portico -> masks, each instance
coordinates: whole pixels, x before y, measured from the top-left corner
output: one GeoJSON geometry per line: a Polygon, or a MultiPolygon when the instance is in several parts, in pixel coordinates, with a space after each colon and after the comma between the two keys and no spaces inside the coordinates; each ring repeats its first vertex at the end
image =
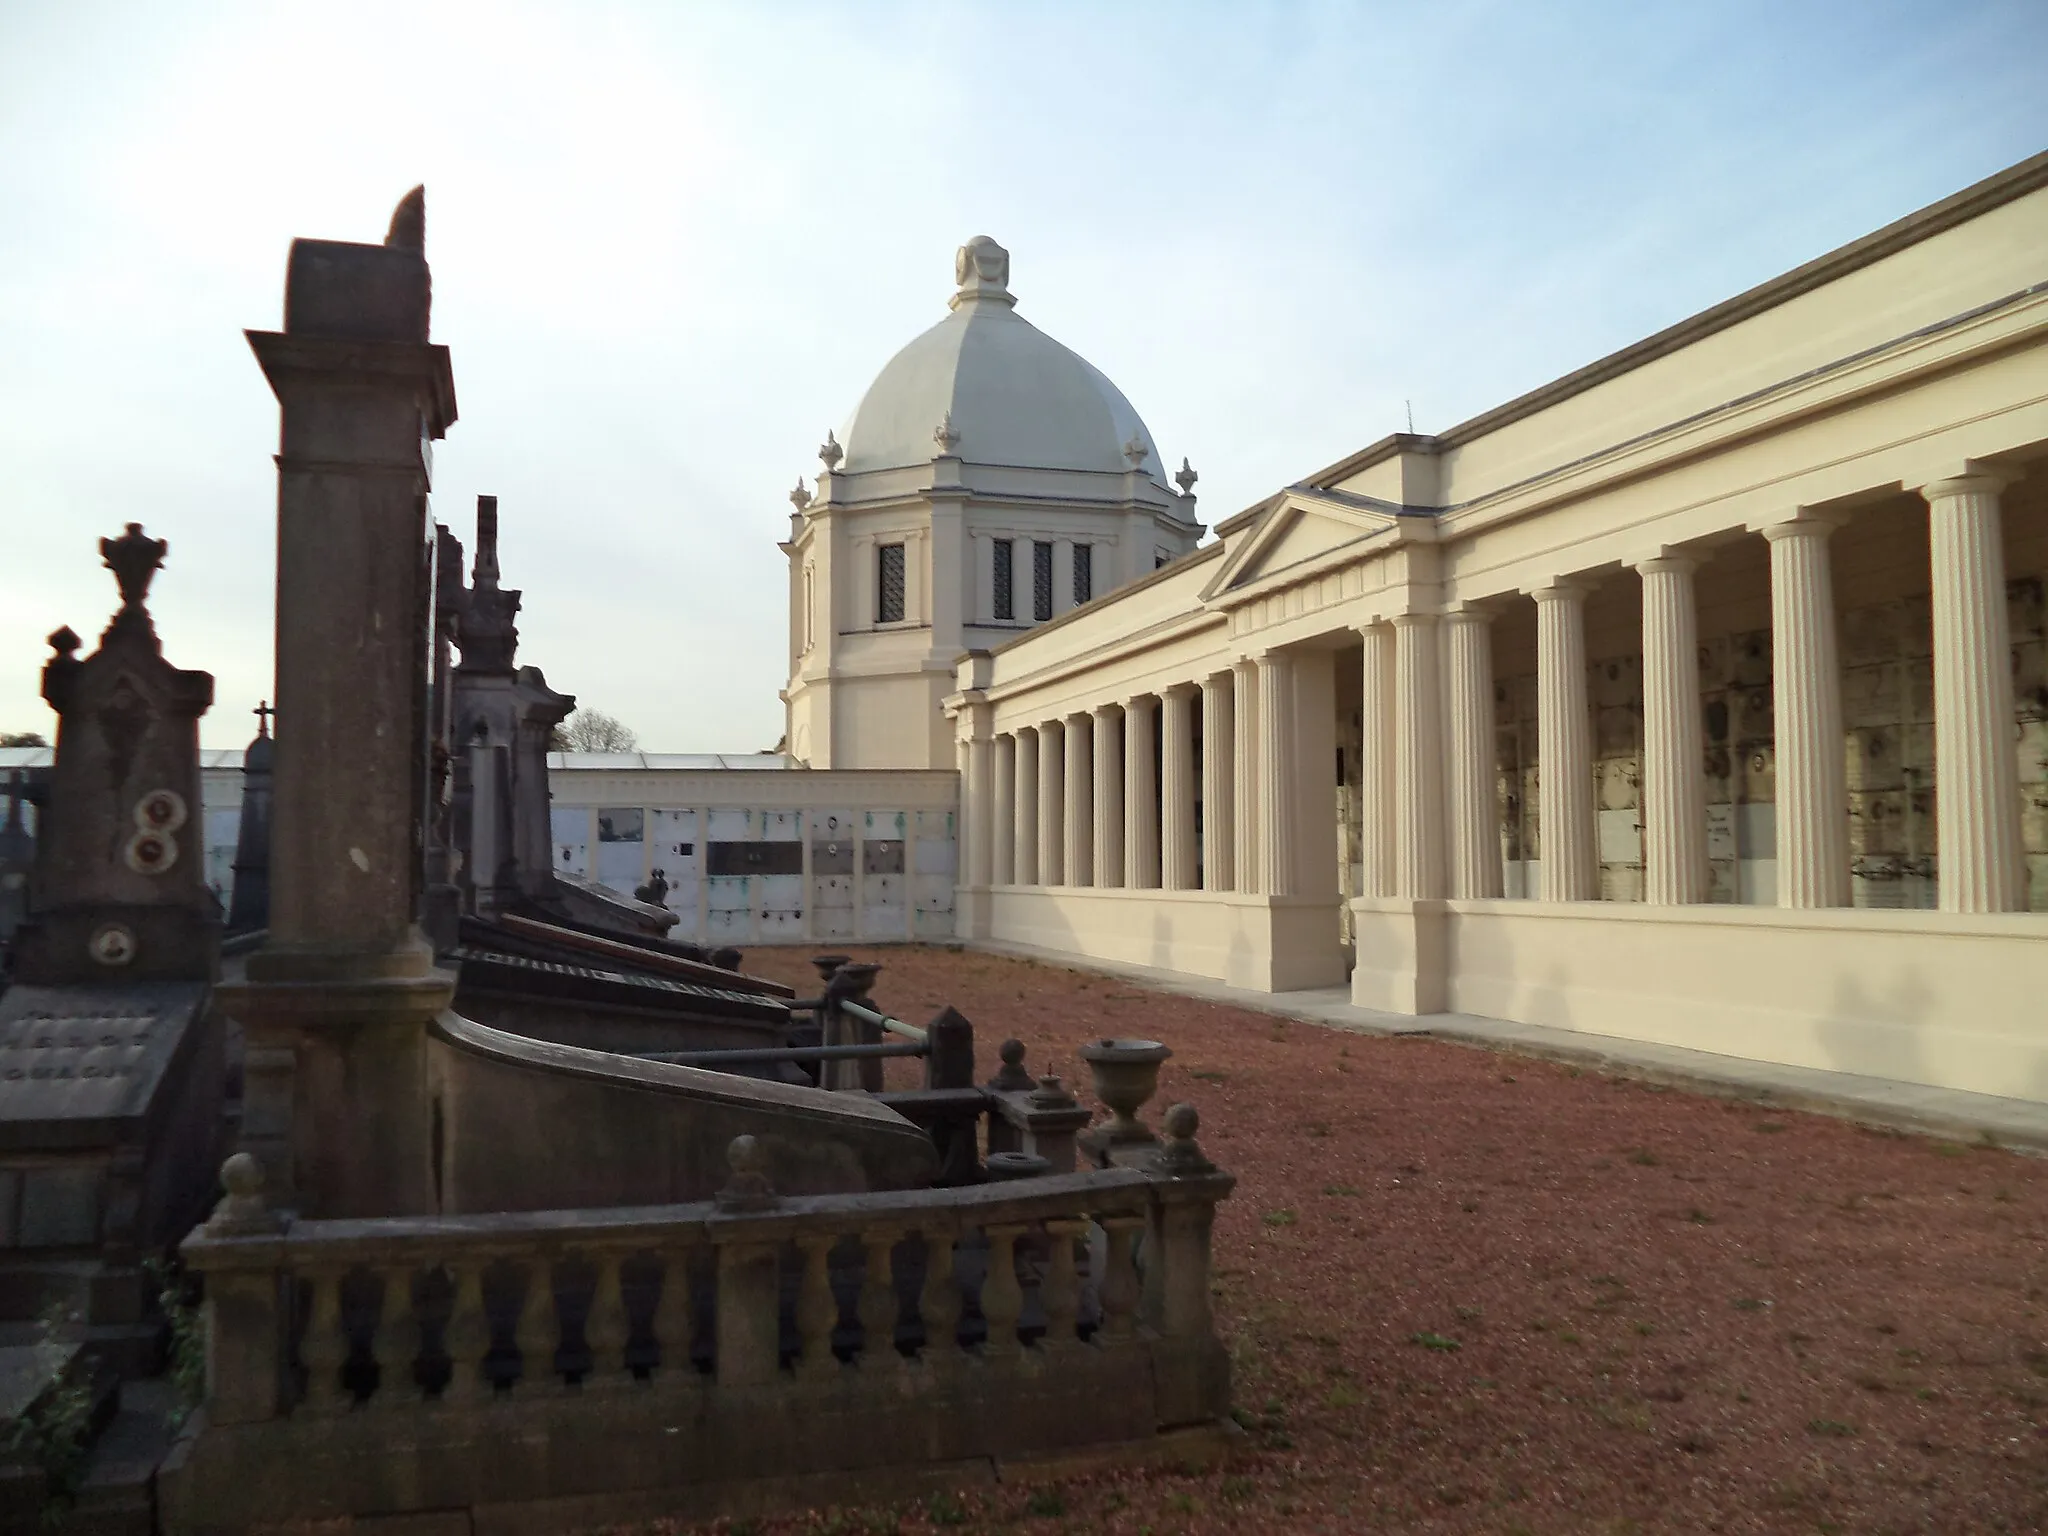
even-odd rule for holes
{"type": "Polygon", "coordinates": [[[1212,545],[1003,647],[963,658],[950,707],[963,741],[1020,764],[1014,808],[968,793],[963,814],[999,843],[1023,814],[1025,742],[1065,739],[1066,753],[1036,752],[1039,863],[991,886],[962,936],[1148,965],[1274,990],[1347,985],[1356,1004],[1401,1013],[1461,1011],[2017,1096],[2048,1096],[2048,1042],[2029,1027],[2048,961],[2048,696],[2041,591],[2048,572],[2048,277],[2048,157],[2041,158],[1442,435],[1393,435],[1222,523],[1212,545]]]}

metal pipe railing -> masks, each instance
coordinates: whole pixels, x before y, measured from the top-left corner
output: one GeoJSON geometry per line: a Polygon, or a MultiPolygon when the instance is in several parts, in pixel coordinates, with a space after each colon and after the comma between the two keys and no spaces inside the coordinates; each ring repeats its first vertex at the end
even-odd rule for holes
{"type": "Polygon", "coordinates": [[[899,1044],[861,1044],[817,1046],[761,1047],[662,1052],[626,1052],[636,1059],[690,1066],[715,1067],[757,1062],[820,1062],[837,1060],[891,1057],[914,1057],[926,1054],[927,1046],[921,1042],[907,1042],[899,1044]]]}
{"type": "Polygon", "coordinates": [[[849,1000],[841,1000],[838,1004],[840,1011],[873,1027],[923,1045],[928,1044],[929,1038],[927,1031],[849,1000]]]}

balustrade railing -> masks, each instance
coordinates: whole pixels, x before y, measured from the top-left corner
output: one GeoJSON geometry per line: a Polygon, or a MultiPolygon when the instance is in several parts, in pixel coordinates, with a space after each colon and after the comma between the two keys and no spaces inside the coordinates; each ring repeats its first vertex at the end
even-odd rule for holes
{"type": "Polygon", "coordinates": [[[502,1398],[566,1398],[625,1392],[711,1392],[859,1375],[1042,1368],[1143,1342],[1209,1340],[1209,1216],[1234,1181],[1200,1159],[1191,1111],[1154,1167],[1123,1167],[964,1188],[780,1199],[767,1186],[749,1137],[734,1142],[732,1181],[716,1202],[641,1208],[448,1217],[288,1222],[263,1210],[254,1161],[238,1155],[223,1172],[230,1198],[184,1246],[187,1265],[205,1275],[209,1351],[208,1416],[214,1424],[405,1409],[447,1414],[502,1398]]]}

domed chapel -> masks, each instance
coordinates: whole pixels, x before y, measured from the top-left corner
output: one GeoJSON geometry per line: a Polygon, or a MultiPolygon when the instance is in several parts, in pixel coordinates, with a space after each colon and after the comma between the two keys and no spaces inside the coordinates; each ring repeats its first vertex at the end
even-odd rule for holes
{"type": "Polygon", "coordinates": [[[812,768],[954,769],[955,731],[941,710],[962,651],[994,646],[1192,552],[1205,529],[1195,520],[1194,475],[1185,458],[1170,484],[1153,438],[1129,401],[1104,373],[1017,314],[1007,250],[985,235],[959,248],[949,315],[909,342],[886,364],[842,426],[821,445],[815,491],[798,481],[788,542],[791,626],[786,749],[794,760],[812,768]]]}

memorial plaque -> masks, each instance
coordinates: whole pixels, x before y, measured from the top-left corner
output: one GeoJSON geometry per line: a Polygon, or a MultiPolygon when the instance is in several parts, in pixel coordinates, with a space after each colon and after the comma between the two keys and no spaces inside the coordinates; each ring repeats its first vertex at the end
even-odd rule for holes
{"type": "Polygon", "coordinates": [[[0,998],[0,1150],[78,1146],[107,1140],[121,1122],[137,1120],[146,1112],[155,1089],[173,1062],[206,992],[200,984],[166,983],[125,987],[16,986],[0,998]]]}

